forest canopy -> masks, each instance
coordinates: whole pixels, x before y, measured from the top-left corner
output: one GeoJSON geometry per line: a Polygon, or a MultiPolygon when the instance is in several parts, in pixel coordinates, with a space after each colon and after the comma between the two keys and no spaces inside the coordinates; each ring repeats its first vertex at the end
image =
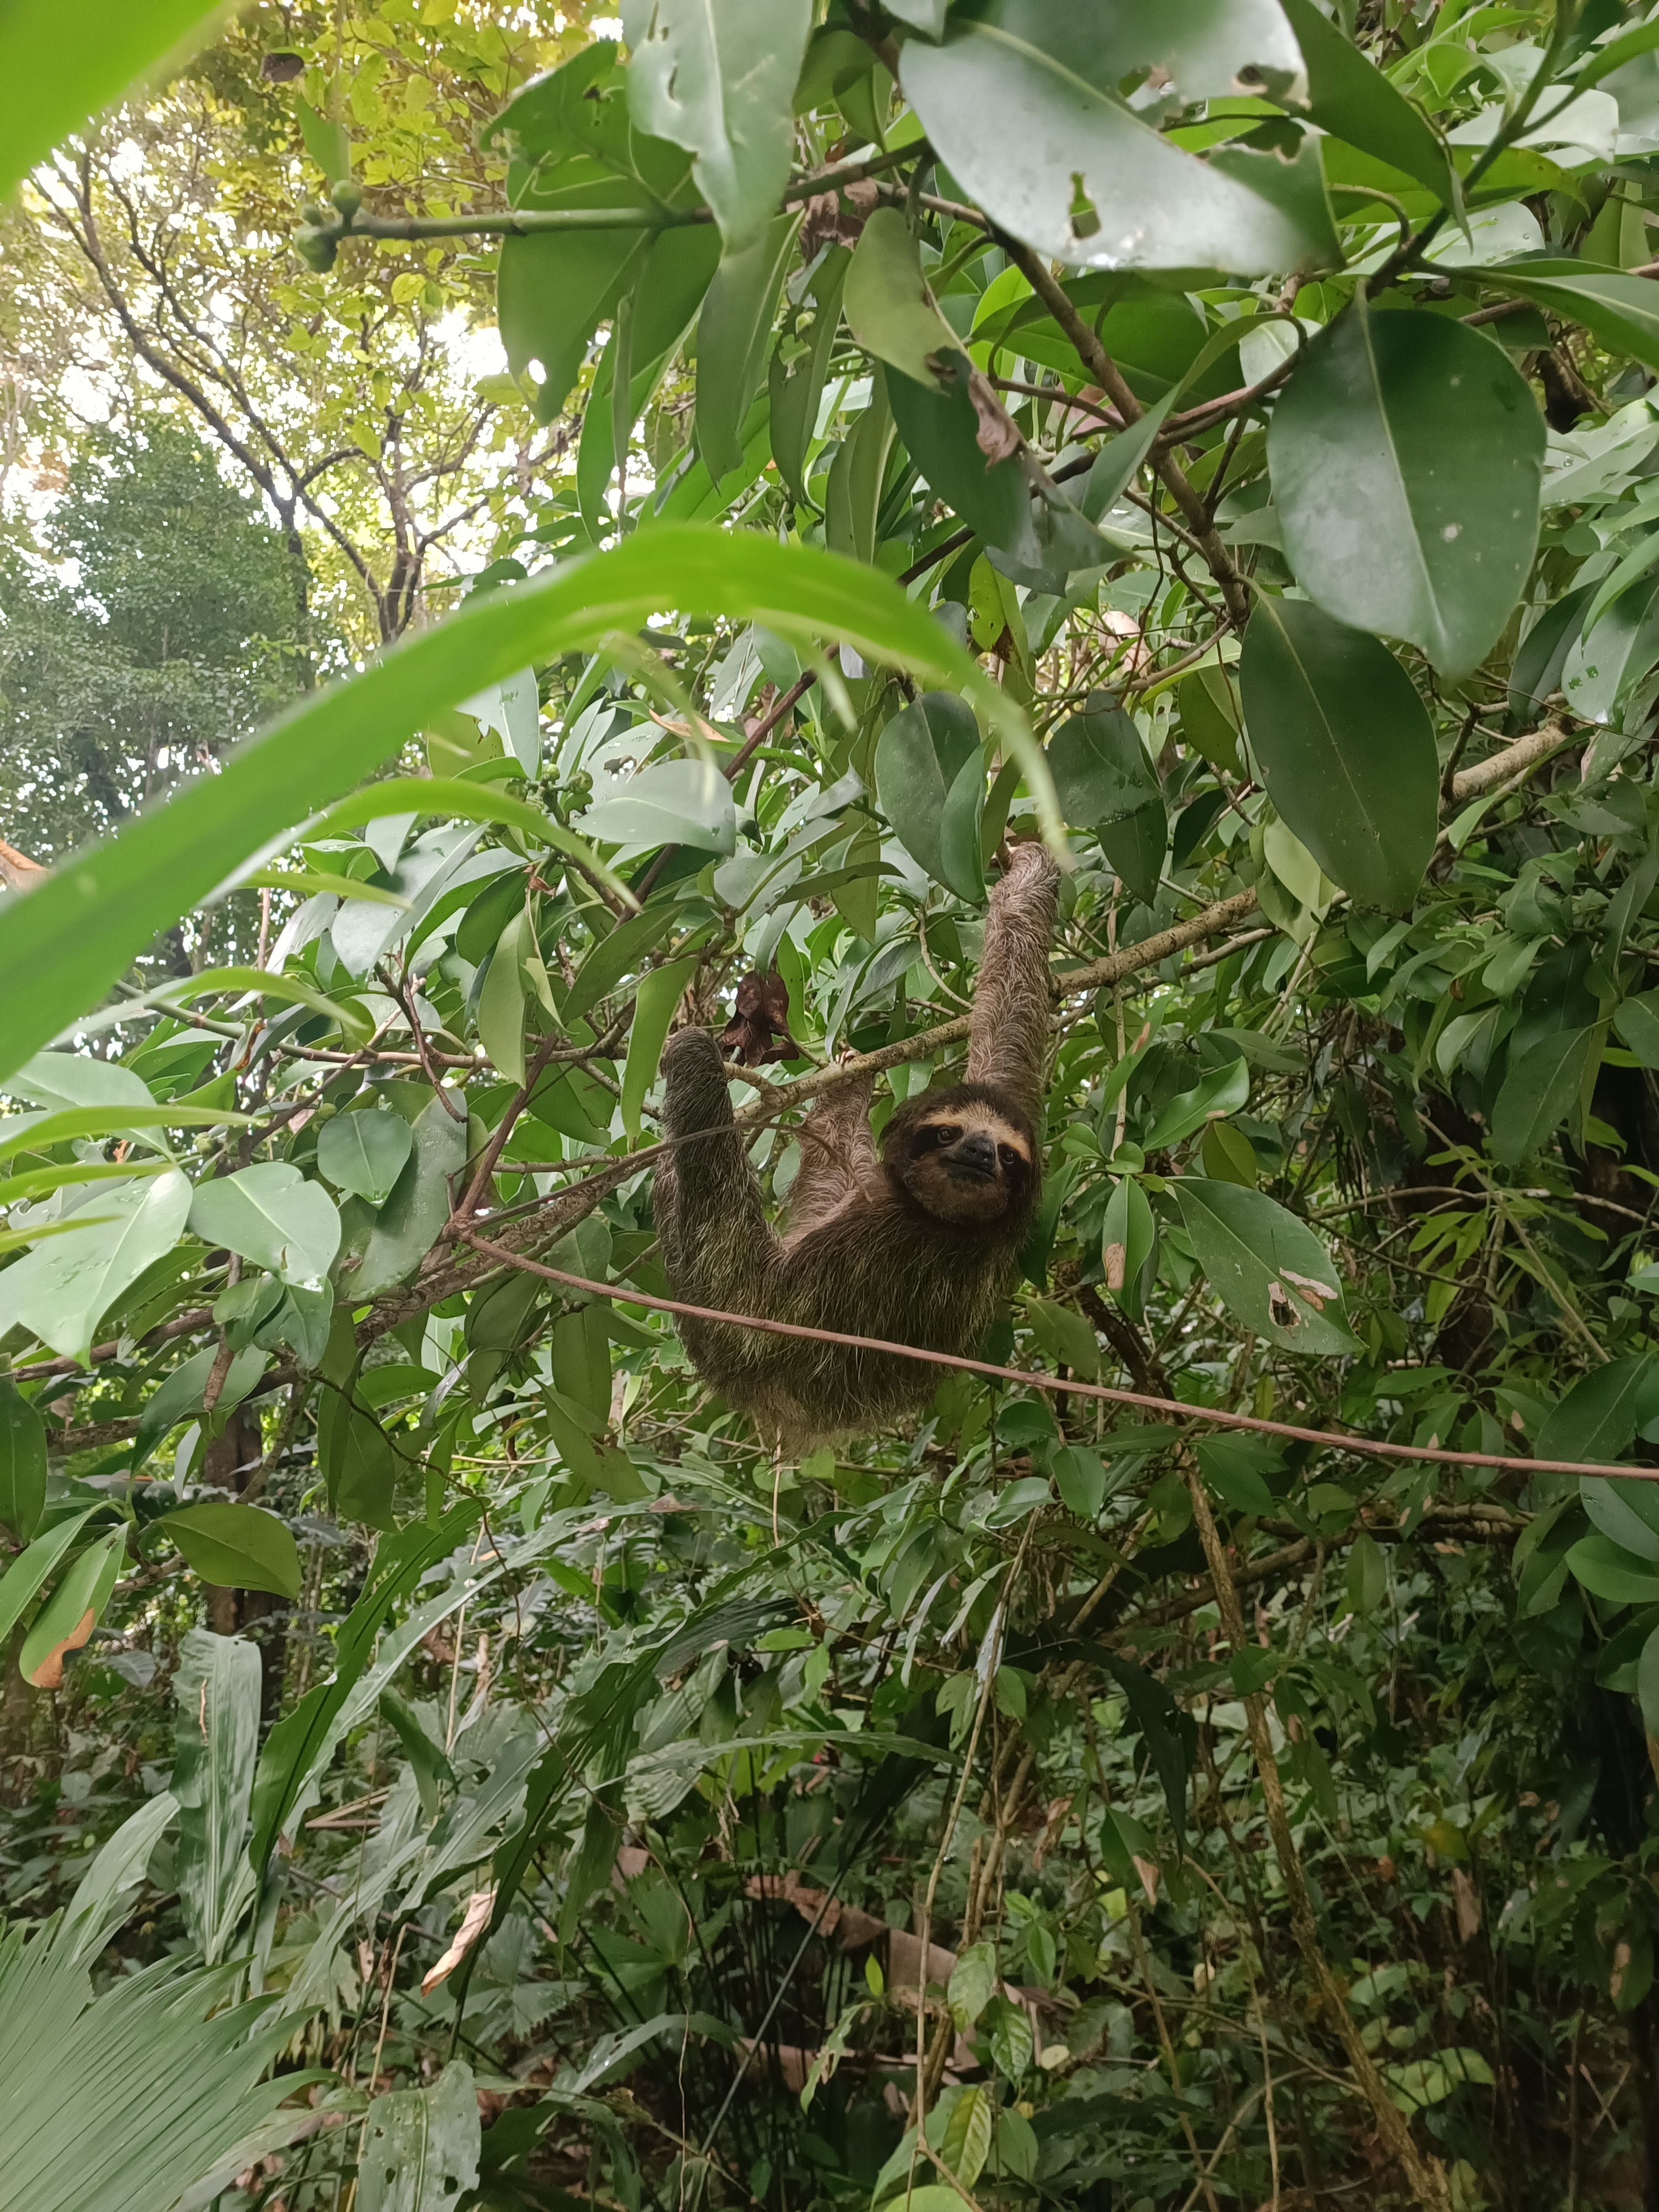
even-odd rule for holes
{"type": "Polygon", "coordinates": [[[0,2206],[150,2212],[1309,2212],[1659,2206],[1659,11],[1617,1],[627,0],[620,13],[462,0],[17,4],[1,18],[0,560],[0,2206]],[[664,1049],[681,1029],[714,1034],[768,1212],[787,1223],[806,1109],[867,1077],[875,1126],[960,1077],[992,898],[1031,843],[1057,864],[1039,1201],[1006,1310],[912,1419],[787,1450],[700,1378],[678,1334],[662,1231],[664,1049]]]}

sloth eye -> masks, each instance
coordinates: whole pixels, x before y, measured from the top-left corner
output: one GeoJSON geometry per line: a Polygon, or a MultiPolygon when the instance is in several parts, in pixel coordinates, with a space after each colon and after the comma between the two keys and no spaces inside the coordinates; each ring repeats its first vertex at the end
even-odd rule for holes
{"type": "Polygon", "coordinates": [[[999,1146],[999,1155],[1001,1164],[1006,1167],[1024,1164],[1023,1156],[1015,1146],[1005,1143],[999,1146]]]}
{"type": "Polygon", "coordinates": [[[954,1125],[929,1125],[921,1133],[921,1142],[929,1148],[945,1148],[956,1143],[963,1133],[960,1127],[954,1125]]]}

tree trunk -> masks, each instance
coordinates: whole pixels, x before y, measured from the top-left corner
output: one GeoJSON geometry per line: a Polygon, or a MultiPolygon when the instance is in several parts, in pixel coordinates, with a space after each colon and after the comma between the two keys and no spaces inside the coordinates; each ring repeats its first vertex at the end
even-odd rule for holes
{"type": "MultiPolygon", "coordinates": [[[[251,1634],[260,1653],[262,1723],[268,1728],[280,1714],[285,1670],[288,1608],[284,1600],[270,1593],[207,1584],[207,1622],[211,1632],[221,1635],[251,1634]]],[[[209,1445],[203,1467],[205,1483],[237,1495],[246,1487],[262,1457],[263,1437],[258,1416],[239,1407],[229,1414],[223,1432],[209,1445]]]]}

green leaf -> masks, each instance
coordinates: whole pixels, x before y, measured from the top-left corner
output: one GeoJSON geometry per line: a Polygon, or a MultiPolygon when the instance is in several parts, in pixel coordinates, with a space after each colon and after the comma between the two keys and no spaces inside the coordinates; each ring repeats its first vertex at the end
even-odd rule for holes
{"type": "Polygon", "coordinates": [[[637,1139],[643,1100],[656,1074],[671,1021],[698,965],[696,958],[684,958],[653,969],[641,979],[635,996],[635,1011],[623,1081],[621,1107],[623,1122],[630,1139],[637,1139]]]}
{"type": "MultiPolygon", "coordinates": [[[[1631,1443],[1643,1419],[1643,1389],[1655,1363],[1644,1356],[1613,1360],[1578,1378],[1543,1421],[1533,1444],[1534,1455],[1540,1458],[1590,1463],[1618,1462],[1631,1443]]],[[[1601,1487],[1593,1477],[1580,1488],[1601,1487]]]]}
{"type": "Polygon", "coordinates": [[[903,848],[932,878],[949,889],[955,888],[946,873],[940,837],[947,802],[960,777],[972,766],[981,778],[980,732],[970,707],[951,693],[926,692],[885,724],[878,739],[873,759],[880,805],[903,848]]]}
{"type": "Polygon", "coordinates": [[[1225,1433],[1200,1439],[1194,1448],[1205,1482],[1236,1512],[1260,1516],[1272,1514],[1275,1509],[1274,1497],[1263,1478],[1262,1468],[1275,1465],[1279,1455],[1267,1438],[1241,1433],[1225,1433]]]}
{"type": "MultiPolygon", "coordinates": [[[[261,1672],[258,1648],[249,1639],[194,1629],[183,1637],[173,1685],[175,1756],[170,1789],[179,1805],[177,1882],[187,1932],[210,1965],[222,1960],[254,1893],[254,1871],[245,1853],[248,1808],[257,1755],[260,1713],[261,1672]]],[[[256,1516],[257,1508],[227,1505],[191,1510],[256,1516]]],[[[227,1551],[214,1564],[235,1566],[240,1554],[227,1551]]]]}
{"type": "Polygon", "coordinates": [[[88,1508],[59,1522],[33,1540],[0,1573],[0,1644],[3,1643],[75,1539],[94,1509],[88,1508]]]}
{"type": "Polygon", "coordinates": [[[825,543],[834,550],[867,566],[876,559],[878,521],[896,428],[887,397],[884,370],[878,364],[872,377],[870,400],[835,456],[826,487],[824,516],[825,543]]]}
{"type": "MultiPolygon", "coordinates": [[[[281,1003],[305,1005],[338,1024],[356,1042],[367,1041],[374,1027],[359,1006],[331,998],[302,977],[291,977],[254,968],[234,967],[204,971],[167,988],[158,1002],[165,1006],[184,1006],[204,997],[254,993],[281,1003]]],[[[359,898],[374,887],[352,884],[349,895],[359,898]]],[[[398,898],[392,902],[405,907],[407,902],[398,898]]],[[[228,1121],[244,1117],[221,1116],[228,1121]]]]}
{"type": "Polygon", "coordinates": [[[1644,1067],[1659,1069],[1659,991],[1651,991],[1623,1000],[1613,1013],[1613,1026],[1619,1037],[1644,1067]]]}
{"type": "Polygon", "coordinates": [[[0,1521],[20,1544],[27,1546],[34,1535],[44,1511],[47,1468],[46,1426],[38,1411],[9,1381],[0,1377],[0,1521]]]}
{"type": "Polygon", "coordinates": [[[124,1134],[137,1129],[187,1127],[246,1127],[252,1117],[216,1109],[155,1106],[112,1110],[99,1108],[70,1108],[59,1112],[0,1118],[0,1160],[21,1152],[44,1152],[76,1138],[99,1138],[124,1134]]]}
{"type": "Polygon", "coordinates": [[[400,2089],[373,2098],[364,2116],[356,2212],[447,2212],[471,2195],[477,2181],[480,2151],[480,2107],[471,2071],[465,2061],[451,2060],[428,2087],[400,2089]]]}
{"type": "Polygon", "coordinates": [[[412,1154],[389,1195],[381,1205],[355,1267],[349,1267],[349,1253],[338,1271],[343,1292],[354,1300],[373,1297],[407,1279],[431,1248],[450,1216],[453,1180],[460,1176],[466,1158],[465,1127],[442,1097],[434,1096],[412,1123],[412,1154]]]}
{"type": "Polygon", "coordinates": [[[194,1572],[207,1583],[227,1587],[267,1591],[293,1600],[300,1595],[301,1572],[297,1547],[286,1524],[276,1516],[256,1506],[240,1503],[204,1501],[162,1516],[155,1525],[174,1542],[194,1572]]]}
{"type": "Polygon", "coordinates": [[[1097,834],[1103,853],[1113,871],[1134,898],[1149,907],[1156,898],[1168,846],[1168,818],[1161,794],[1156,803],[1141,806],[1129,815],[1102,826],[1097,834]]]}
{"type": "Polygon", "coordinates": [[[318,1465],[326,1482],[331,1509],[342,1517],[387,1531],[396,1527],[392,1500],[398,1467],[397,1455],[388,1436],[372,1413],[341,1391],[327,1391],[318,1423],[318,1465]]]}
{"type": "Polygon", "coordinates": [[[996,2110],[989,2092],[984,2086],[977,2084],[962,2087],[948,2115],[940,2147],[940,2160],[965,2188],[972,2189],[988,2157],[996,2110]]]}
{"type": "MultiPolygon", "coordinates": [[[[133,1444],[132,1467],[137,1470],[171,1427],[203,1411],[206,1385],[217,1358],[219,1346],[211,1343],[191,1356],[164,1377],[143,1406],[133,1444]]],[[[251,1344],[235,1353],[222,1382],[216,1412],[227,1413],[249,1395],[269,1364],[269,1354],[251,1344]]]]}
{"type": "Polygon", "coordinates": [[[1249,1069],[1241,1057],[1209,1072],[1194,1087],[1171,1098],[1158,1114],[1142,1146],[1147,1153],[1176,1145],[1211,1122],[1242,1109],[1248,1101],[1249,1088],[1249,1069]]]}
{"type": "Polygon", "coordinates": [[[947,1998],[951,2015],[959,2034],[965,2035],[979,2020],[995,1990],[997,1981],[995,1947],[988,1942],[971,1945],[958,1955],[949,1978],[947,1998]]]}
{"type": "Polygon", "coordinates": [[[781,544],[765,534],[663,524],[605,551],[563,563],[546,580],[477,597],[454,617],[388,652],[360,677],[312,696],[264,733],[228,753],[218,773],[193,780],[109,841],[87,848],[30,891],[0,906],[0,967],[9,978],[0,1075],[10,1074],[79,1011],[99,1000],[136,956],[224,879],[227,866],[349,790],[428,724],[431,715],[526,664],[598,646],[613,631],[635,629],[666,607],[720,611],[758,621],[811,652],[824,636],[842,638],[869,660],[898,660],[935,682],[959,686],[1020,763],[1046,828],[1058,830],[1047,773],[1020,710],[928,612],[884,577],[811,547],[781,544]]]}
{"type": "Polygon", "coordinates": [[[128,0],[83,0],[72,21],[46,0],[10,0],[0,19],[0,198],[4,196],[64,138],[119,97],[131,81],[192,34],[210,36],[222,15],[218,6],[204,8],[198,0],[149,0],[140,8],[128,0]]]}
{"type": "Polygon", "coordinates": [[[1103,1218],[1102,1266],[1106,1286],[1121,1305],[1139,1312],[1140,1276],[1157,1242],[1156,1225],[1145,1190],[1134,1176],[1121,1176],[1108,1203],[1103,1218]]]}
{"type": "MultiPolygon", "coordinates": [[[[988,545],[1016,550],[1032,539],[1030,493],[1021,458],[1017,453],[991,465],[978,442],[978,417],[969,393],[968,358],[958,351],[944,356],[946,374],[925,386],[904,373],[889,376],[886,389],[898,434],[929,487],[973,528],[988,545]]],[[[1029,556],[1034,560],[1036,549],[1033,539],[1029,556]]]]}
{"type": "Polygon", "coordinates": [[[76,1558],[29,1628],[19,1653],[19,1672],[33,1686],[57,1688],[61,1681],[64,1653],[83,1646],[110,1597],[125,1557],[125,1533],[123,1528],[93,1544],[76,1558]]]}
{"type": "Polygon", "coordinates": [[[637,278],[655,241],[652,229],[611,228],[509,235],[503,240],[497,269],[495,316],[512,374],[522,379],[539,362],[542,380],[536,388],[537,419],[549,423],[558,416],[576,383],[593,333],[637,278]]]}
{"type": "Polygon", "coordinates": [[[993,2060],[998,2069],[1008,2081],[1018,2083],[1030,2069],[1034,2054],[1034,2036],[1030,2016],[1023,2006],[1007,1998],[998,1998],[993,2002],[990,2040],[993,2060]]]}
{"type": "Polygon", "coordinates": [[[1421,884],[1437,834],[1439,769],[1432,723],[1408,675],[1382,645],[1305,602],[1259,595],[1247,631],[1238,675],[1250,743],[1276,809],[1326,875],[1358,902],[1396,912],[1409,908],[1421,884]]]}
{"type": "Polygon", "coordinates": [[[1594,1029],[1566,1030],[1550,1033],[1511,1060],[1492,1109],[1491,1143],[1495,1156],[1506,1166],[1517,1166],[1537,1152],[1565,1119],[1580,1094],[1597,1035],[1594,1029]]]}
{"type": "Polygon", "coordinates": [[[1659,1629],[1656,1629],[1644,1644],[1638,1666],[1638,1698],[1645,1727],[1650,1737],[1659,1737],[1659,1629]]]}
{"type": "Polygon", "coordinates": [[[1528,633],[1515,657],[1510,673],[1508,698],[1508,712],[1518,726],[1529,728],[1541,718],[1547,699],[1560,689],[1566,657],[1577,635],[1586,605],[1595,587],[1589,584],[1575,589],[1545,611],[1528,633]]]}
{"type": "MultiPolygon", "coordinates": [[[[333,1676],[307,1692],[297,1705],[272,1728],[260,1759],[252,1800],[249,1856],[256,1870],[263,1870],[278,1834],[320,1761],[331,1755],[336,1726],[351,1693],[374,1656],[378,1634],[388,1612],[411,1595],[428,1566],[449,1556],[476,1526],[479,1508],[465,1498],[434,1525],[417,1522],[386,1537],[377,1546],[361,1594],[336,1638],[333,1676]]],[[[323,1396],[325,1407],[338,1395],[329,1389],[323,1396]]]]}
{"type": "Polygon", "coordinates": [[[307,152],[322,173],[325,182],[331,186],[349,179],[352,163],[350,139],[343,122],[325,117],[302,98],[295,101],[296,118],[307,152]]]}
{"type": "Polygon", "coordinates": [[[1561,665],[1560,686],[1571,712],[1589,721],[1608,722],[1635,686],[1650,672],[1659,648],[1659,580],[1646,577],[1624,591],[1604,614],[1591,641],[1578,628],[1567,642],[1561,665]]]}
{"type": "Polygon", "coordinates": [[[287,1280],[313,1286],[325,1278],[339,1249],[341,1231],[338,1210],[317,1182],[307,1181],[299,1167],[285,1162],[260,1163],[198,1186],[190,1209],[189,1227],[209,1245],[222,1246],[287,1280]]]}
{"type": "Polygon", "coordinates": [[[908,41],[902,57],[902,83],[930,141],[963,189],[1000,225],[1051,260],[1091,269],[1213,268],[1243,275],[1291,270],[1318,259],[1323,241],[1252,189],[1176,146],[1122,105],[1103,47],[1077,39],[1079,15],[1068,0],[991,0],[973,19],[954,15],[943,46],[908,41]]]}
{"type": "Polygon", "coordinates": [[[1259,1190],[1185,1176],[1171,1185],[1181,1207],[1182,1218],[1210,1285],[1236,1319],[1280,1348],[1328,1355],[1350,1352],[1355,1347],[1342,1306],[1340,1273],[1319,1239],[1306,1224],[1259,1190]]]}
{"type": "Polygon", "coordinates": [[[1382,1551],[1367,1530],[1360,1529],[1351,1548],[1346,1577],[1346,1591],[1350,1607],[1358,1616],[1366,1618],[1378,1611],[1386,1598],[1388,1588],[1388,1568],[1382,1551]]]}
{"type": "Polygon", "coordinates": [[[787,366],[781,345],[774,351],[769,370],[772,453],[781,477],[798,505],[809,505],[805,471],[841,321],[842,293],[852,256],[847,246],[833,246],[818,264],[807,285],[813,318],[809,344],[800,356],[787,366]]]}
{"type": "Polygon", "coordinates": [[[940,865],[946,883],[967,903],[978,905],[985,902],[982,827],[986,795],[983,760],[977,750],[964,761],[949,790],[939,827],[940,865]]]}
{"type": "MultiPolygon", "coordinates": [[[[647,957],[675,925],[676,909],[672,902],[655,903],[614,927],[589,950],[562,1004],[565,1024],[573,1024],[612,992],[647,957]]],[[[565,1132],[580,1137],[579,1129],[565,1132]]]]}
{"type": "Polygon", "coordinates": [[[175,1959],[115,1978],[95,1996],[83,1951],[84,1927],[75,1923],[58,1931],[42,1927],[27,1941],[21,1926],[0,1949],[0,2117],[8,2153],[0,2172],[0,2212],[42,2212],[42,2207],[119,2206],[122,2212],[198,2212],[213,2200],[194,2193],[205,2176],[228,2190],[246,2157],[242,2146],[306,2075],[270,2070],[294,2024],[264,2002],[231,2002],[233,1976],[225,1971],[181,1971],[175,1959]]]}
{"type": "Polygon", "coordinates": [[[525,970],[525,955],[536,943],[527,914],[521,904],[506,924],[493,951],[477,1007],[477,1034],[499,1075],[516,1087],[522,1086],[526,1078],[526,1012],[532,989],[525,970]]]}
{"type": "Polygon", "coordinates": [[[1575,1578],[1594,1595],[1617,1605],[1647,1605],[1659,1603],[1659,1565],[1629,1553],[1607,1536],[1598,1532],[1575,1543],[1567,1552],[1567,1564],[1575,1578]]]}
{"type": "Polygon", "coordinates": [[[1448,149],[1422,115],[1311,0],[1279,0],[1299,46],[1308,74],[1308,112],[1320,128],[1415,178],[1448,209],[1461,208],[1458,183],[1448,149]]]}
{"type": "Polygon", "coordinates": [[[629,105],[636,125],[692,153],[696,182],[715,216],[728,253],[742,250],[763,231],[788,178],[793,141],[792,100],[812,22],[811,0],[623,0],[624,29],[632,57],[628,71],[629,105]]]}
{"type": "Polygon", "coordinates": [[[1163,811],[1162,789],[1132,717],[1105,691],[1090,693],[1082,710],[1061,723],[1048,743],[1048,758],[1063,817],[1070,827],[1090,830],[1121,821],[1154,804],[1163,811]]]}
{"type": "Polygon", "coordinates": [[[99,1187],[94,1211],[103,1218],[97,1224],[46,1241],[0,1273],[0,1334],[22,1325],[56,1352],[84,1363],[102,1315],[183,1233],[191,1202],[191,1187],[183,1175],[173,1170],[155,1178],[99,1187]]]}
{"type": "Polygon", "coordinates": [[[1651,279],[1575,260],[1547,258],[1468,270],[1467,275],[1583,326],[1598,343],[1613,353],[1629,355],[1650,369],[1659,370],[1659,301],[1651,279]]]}
{"type": "Polygon", "coordinates": [[[749,409],[764,373],[775,312],[801,218],[799,210],[777,216],[742,248],[729,249],[708,289],[698,321],[696,371],[696,435],[698,452],[715,483],[742,467],[744,456],[744,428],[749,409]]]}
{"type": "Polygon", "coordinates": [[[934,366],[934,358],[959,350],[960,341],[940,312],[923,274],[917,245],[901,212],[894,207],[877,207],[863,226],[844,284],[843,306],[848,325],[859,346],[923,387],[939,392],[944,388],[934,366]]]}
{"type": "Polygon", "coordinates": [[[371,1109],[340,1112],[323,1126],[318,1139],[316,1156],[319,1171],[337,1188],[361,1197],[377,1207],[389,1195],[412,1151],[413,1140],[409,1123],[397,1113],[371,1109]]]}
{"type": "Polygon", "coordinates": [[[1594,1528],[1631,1553],[1647,1561],[1659,1561],[1659,1499],[1654,1483],[1638,1480],[1620,1480],[1599,1477],[1581,1477],[1579,1498],[1594,1528]]]}
{"type": "Polygon", "coordinates": [[[1053,1479],[1066,1509],[1087,1523],[1096,1522],[1103,1510],[1108,1493],[1106,1469],[1097,1453],[1083,1447],[1061,1445],[1053,1454],[1050,1464],[1053,1479]]]}
{"type": "Polygon", "coordinates": [[[657,763],[611,787],[612,794],[591,805],[580,818],[586,834],[607,843],[641,848],[677,843],[729,855],[736,850],[736,812],[730,786],[711,761],[695,758],[657,763]]]}
{"type": "Polygon", "coordinates": [[[1338,620],[1417,643],[1443,674],[1459,676],[1480,663],[1504,630],[1530,568],[1537,538],[1545,428],[1531,391],[1506,356],[1478,332],[1425,310],[1369,310],[1360,300],[1311,342],[1275,404],[1267,447],[1273,494],[1286,552],[1304,591],[1338,620]]]}

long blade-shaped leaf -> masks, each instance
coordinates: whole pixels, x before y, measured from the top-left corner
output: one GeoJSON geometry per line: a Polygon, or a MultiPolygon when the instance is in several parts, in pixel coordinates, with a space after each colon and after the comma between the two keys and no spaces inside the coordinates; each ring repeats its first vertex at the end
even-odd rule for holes
{"type": "Polygon", "coordinates": [[[195,781],[110,841],[87,848],[0,912],[0,972],[8,977],[7,1024],[0,1050],[0,1076],[13,1071],[61,1030],[68,1014],[93,1006],[143,947],[216,887],[244,858],[305,815],[339,799],[401,748],[432,716],[534,660],[599,643],[672,609],[745,616],[805,646],[826,635],[849,641],[866,657],[896,661],[966,692],[1021,763],[1052,836],[1060,830],[1046,771],[1020,711],[930,615],[879,574],[814,549],[691,526],[665,526],[577,563],[521,592],[496,593],[392,652],[367,673],[318,696],[232,753],[221,773],[195,781]]]}

